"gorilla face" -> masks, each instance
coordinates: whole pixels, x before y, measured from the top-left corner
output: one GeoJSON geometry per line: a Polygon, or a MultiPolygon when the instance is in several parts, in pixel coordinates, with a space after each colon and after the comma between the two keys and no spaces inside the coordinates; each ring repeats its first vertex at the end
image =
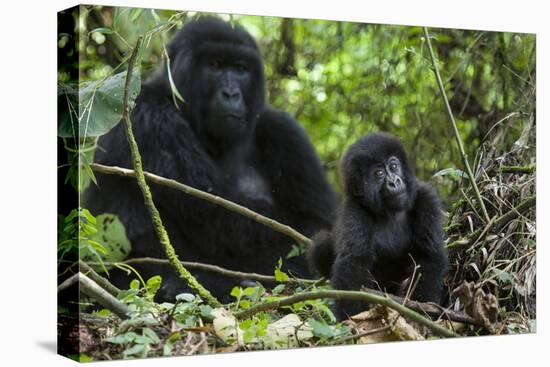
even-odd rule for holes
{"type": "Polygon", "coordinates": [[[241,141],[252,129],[252,124],[255,116],[249,116],[251,104],[248,97],[251,93],[251,83],[253,76],[249,63],[242,59],[230,59],[218,57],[214,55],[200,62],[198,66],[200,83],[206,90],[204,102],[197,105],[205,132],[209,137],[216,141],[228,140],[234,142],[241,141]]]}
{"type": "Polygon", "coordinates": [[[342,165],[344,180],[344,186],[347,196],[355,200],[375,215],[384,216],[396,212],[409,209],[412,205],[416,195],[417,185],[415,176],[411,172],[404,150],[399,140],[387,134],[375,133],[361,139],[352,145],[344,157],[342,165]]]}
{"type": "Polygon", "coordinates": [[[397,211],[405,209],[408,194],[406,184],[403,178],[403,172],[401,163],[397,157],[392,156],[378,164],[374,165],[368,169],[369,174],[364,177],[364,190],[374,201],[377,196],[381,198],[387,208],[397,211]]]}
{"type": "Polygon", "coordinates": [[[216,18],[201,17],[199,21],[191,21],[176,35],[167,48],[172,64],[171,72],[177,88],[185,100],[183,112],[197,134],[205,144],[218,150],[236,146],[249,136],[254,130],[255,123],[265,104],[265,96],[263,65],[257,45],[250,35],[238,25],[233,26],[216,18]]]}

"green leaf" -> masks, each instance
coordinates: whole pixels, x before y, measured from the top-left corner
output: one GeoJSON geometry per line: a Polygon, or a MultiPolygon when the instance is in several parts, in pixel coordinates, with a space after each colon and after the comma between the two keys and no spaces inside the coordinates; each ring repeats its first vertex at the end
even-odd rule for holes
{"type": "Polygon", "coordinates": [[[157,344],[160,343],[160,339],[158,336],[152,329],[145,327],[142,331],[144,336],[148,337],[152,342],[153,344],[157,344]]]}
{"type": "Polygon", "coordinates": [[[173,331],[165,341],[163,348],[163,355],[165,355],[165,356],[170,354],[173,348],[174,343],[181,339],[181,333],[177,331],[174,332],[173,331]]]}
{"type": "Polygon", "coordinates": [[[329,338],[334,336],[334,332],[330,326],[323,322],[318,321],[314,319],[308,319],[308,324],[312,327],[312,331],[314,335],[320,338],[329,338]]]}
{"type": "Polygon", "coordinates": [[[466,178],[467,179],[468,178],[467,174],[463,171],[459,169],[453,168],[446,168],[435,173],[432,177],[449,176],[456,179],[466,178]]]}
{"type": "Polygon", "coordinates": [[[286,256],[286,260],[287,259],[295,257],[302,255],[305,251],[305,247],[299,245],[293,244],[291,250],[286,256]]]}
{"type": "Polygon", "coordinates": [[[275,276],[277,282],[283,283],[288,281],[289,280],[289,276],[278,268],[276,268],[274,272],[274,276],[275,276]]]}
{"type": "Polygon", "coordinates": [[[95,32],[96,33],[109,34],[113,34],[114,32],[111,28],[105,27],[98,27],[100,28],[96,28],[89,32],[90,34],[95,32]]]}
{"type": "MultiPolygon", "coordinates": [[[[91,217],[95,223],[96,232],[89,235],[89,243],[92,245],[97,244],[101,246],[102,250],[95,249],[100,253],[101,262],[120,262],[124,260],[130,252],[132,247],[130,242],[127,236],[125,227],[115,214],[99,214],[96,218],[91,217]]],[[[97,261],[91,258],[93,254],[88,249],[84,248],[80,252],[80,257],[84,262],[97,261]]],[[[95,265],[91,266],[97,271],[103,271],[102,267],[95,265]]],[[[108,270],[112,266],[106,266],[108,270]]]]}
{"type": "Polygon", "coordinates": [[[135,22],[140,16],[144,10],[143,8],[135,8],[130,11],[130,15],[129,17],[131,22],[135,22]]]}
{"type": "Polygon", "coordinates": [[[79,357],[79,362],[92,362],[94,361],[93,357],[91,357],[85,354],[80,354],[79,357]]]}
{"type": "Polygon", "coordinates": [[[151,300],[156,294],[160,288],[162,283],[162,277],[158,275],[157,275],[148,279],[145,286],[148,296],[149,296],[151,300]]]}
{"type": "Polygon", "coordinates": [[[133,279],[130,283],[130,289],[134,290],[138,290],[140,288],[140,284],[138,280],[137,279],[133,279]]]}
{"type": "Polygon", "coordinates": [[[131,342],[135,340],[138,335],[134,332],[128,332],[126,333],[110,337],[106,339],[108,343],[109,342],[115,344],[126,344],[131,342]]]}
{"type": "MultiPolygon", "coordinates": [[[[58,84],[58,136],[65,138],[79,138],[96,137],[106,134],[121,121],[123,110],[123,100],[126,72],[122,72],[101,80],[82,84],[76,88],[65,85],[58,84]]],[[[141,81],[139,68],[135,68],[129,86],[129,108],[133,108],[141,87],[141,81]]]]}
{"type": "Polygon", "coordinates": [[[274,294],[278,294],[282,292],[285,288],[286,285],[284,284],[280,284],[278,285],[274,288],[272,289],[272,293],[274,294]]]}
{"type": "Polygon", "coordinates": [[[125,357],[135,355],[139,353],[143,353],[147,348],[146,345],[142,344],[137,344],[126,350],[123,353],[125,357]]]}
{"type": "Polygon", "coordinates": [[[231,296],[237,298],[238,298],[242,296],[242,288],[235,286],[237,287],[233,287],[230,293],[231,296]]]}
{"type": "Polygon", "coordinates": [[[500,282],[503,283],[513,284],[514,283],[514,279],[512,275],[508,272],[498,269],[493,270],[498,277],[500,282]]]}
{"type": "Polygon", "coordinates": [[[175,299],[178,301],[189,302],[194,302],[192,301],[196,298],[195,297],[193,294],[187,293],[181,293],[177,295],[176,295],[175,299]]]}
{"type": "Polygon", "coordinates": [[[212,313],[213,309],[210,305],[201,305],[199,307],[201,317],[209,318],[212,317],[212,313]]]}

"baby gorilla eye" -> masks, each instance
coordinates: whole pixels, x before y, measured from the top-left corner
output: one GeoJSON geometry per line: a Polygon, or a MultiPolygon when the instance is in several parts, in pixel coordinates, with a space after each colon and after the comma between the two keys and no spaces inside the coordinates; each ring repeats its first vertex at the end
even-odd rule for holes
{"type": "Polygon", "coordinates": [[[390,164],[390,168],[393,172],[394,171],[397,169],[397,164],[394,162],[390,164]]]}
{"type": "Polygon", "coordinates": [[[375,176],[378,178],[380,178],[384,176],[384,171],[381,169],[377,169],[375,172],[375,176]]]}

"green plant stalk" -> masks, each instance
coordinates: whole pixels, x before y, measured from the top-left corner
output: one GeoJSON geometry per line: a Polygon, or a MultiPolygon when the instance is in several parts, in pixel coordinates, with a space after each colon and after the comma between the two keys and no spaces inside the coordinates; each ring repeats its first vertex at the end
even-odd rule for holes
{"type": "Polygon", "coordinates": [[[127,75],[124,92],[123,107],[123,120],[127,139],[130,147],[136,179],[139,187],[143,195],[145,204],[150,213],[155,230],[162,246],[170,263],[175,269],[181,278],[207,303],[213,307],[220,307],[221,303],[205,288],[199,283],[196,279],[181,263],[170,241],[168,233],[163,224],[162,220],[153,200],[151,191],[145,179],[141,158],[137,143],[134,136],[130,116],[130,109],[128,103],[129,87],[133,70],[143,38],[143,36],[139,36],[129,61],[127,75]]]}
{"type": "Polygon", "coordinates": [[[460,134],[455,121],[444,87],[437,65],[435,55],[431,43],[427,27],[423,27],[424,34],[428,48],[436,80],[441,94],[444,101],[447,112],[454,131],[455,136],[466,171],[473,188],[486,223],[490,223],[490,218],[475,180],[475,177],[468,161],[468,157],[465,151],[460,134]]]}
{"type": "Polygon", "coordinates": [[[234,314],[237,319],[245,319],[260,312],[291,305],[308,300],[321,299],[341,299],[362,301],[374,304],[384,305],[395,310],[402,316],[418,323],[428,328],[436,334],[445,337],[456,337],[459,335],[452,331],[423,316],[411,309],[397,302],[388,296],[372,294],[362,291],[336,290],[320,290],[322,291],[307,292],[301,293],[271,302],[263,303],[234,314]]]}
{"type": "Polygon", "coordinates": [[[503,173],[527,174],[532,174],[534,173],[536,169],[536,165],[534,164],[530,164],[532,165],[524,166],[501,166],[499,170],[503,173]]]}

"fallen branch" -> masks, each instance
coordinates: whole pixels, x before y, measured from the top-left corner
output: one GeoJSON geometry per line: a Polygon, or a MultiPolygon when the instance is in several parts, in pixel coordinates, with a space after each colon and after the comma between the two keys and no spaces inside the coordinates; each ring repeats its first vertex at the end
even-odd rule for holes
{"type": "Polygon", "coordinates": [[[78,272],[77,274],[73,274],[72,276],[68,278],[59,285],[58,284],[57,292],[59,293],[71,287],[77,283],[78,283],[78,272]]]}
{"type": "Polygon", "coordinates": [[[151,216],[156,233],[170,263],[175,269],[181,278],[188,284],[190,288],[196,291],[201,297],[207,303],[213,307],[220,307],[221,303],[205,288],[197,281],[194,277],[181,263],[170,241],[168,233],[163,224],[162,220],[153,200],[151,191],[145,179],[142,164],[141,157],[133,131],[130,116],[130,108],[128,103],[129,87],[138,52],[144,36],[139,36],[128,63],[128,68],[124,92],[123,105],[123,121],[127,140],[129,144],[131,152],[136,181],[143,195],[145,205],[151,216]]]}
{"type": "MultiPolygon", "coordinates": [[[[97,273],[94,269],[84,262],[79,260],[78,264],[81,272],[86,275],[104,289],[112,295],[116,297],[121,290],[115,286],[105,278],[97,273]]],[[[95,265],[94,263],[90,265],[95,265]]]]}
{"type": "Polygon", "coordinates": [[[426,327],[436,334],[445,337],[454,337],[458,336],[456,333],[439,325],[433,321],[424,317],[415,311],[397,302],[389,296],[373,294],[362,291],[330,290],[322,290],[318,291],[301,293],[274,301],[260,304],[234,314],[237,319],[246,319],[260,312],[279,308],[308,300],[323,299],[341,299],[361,301],[367,302],[371,304],[379,304],[393,309],[398,312],[401,316],[414,321],[426,327]]]}
{"type": "Polygon", "coordinates": [[[130,311],[127,306],[91,279],[79,271],[66,280],[58,286],[58,293],[59,293],[72,286],[78,283],[80,292],[95,300],[104,307],[108,309],[118,316],[123,319],[127,319],[130,311]]]}
{"type": "MultiPolygon", "coordinates": [[[[307,237],[287,225],[278,222],[272,219],[262,215],[250,209],[223,198],[192,187],[181,183],[177,181],[156,175],[148,172],[143,172],[148,181],[174,189],[204,200],[244,216],[253,220],[287,236],[305,245],[309,245],[313,242],[307,237]]],[[[107,166],[95,163],[90,165],[93,170],[100,173],[120,176],[125,177],[136,177],[135,171],[130,169],[114,166],[107,166]]]]}
{"type": "Polygon", "coordinates": [[[425,38],[428,48],[436,80],[448,114],[451,123],[454,131],[454,133],[466,171],[482,212],[486,224],[491,221],[484,203],[473,173],[470,166],[467,155],[464,148],[461,137],[454,118],[444,87],[436,61],[435,55],[432,47],[427,27],[423,27],[425,38]]]}

